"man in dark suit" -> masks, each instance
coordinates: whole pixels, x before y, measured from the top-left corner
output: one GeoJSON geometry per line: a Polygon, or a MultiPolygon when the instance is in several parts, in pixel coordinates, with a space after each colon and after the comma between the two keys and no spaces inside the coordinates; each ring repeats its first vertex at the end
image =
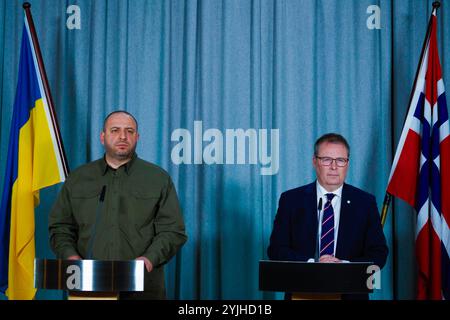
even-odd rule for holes
{"type": "MultiPolygon", "coordinates": [[[[313,165],[316,171],[317,180],[313,183],[283,192],[280,198],[278,210],[276,215],[268,249],[268,257],[273,260],[296,261],[345,262],[373,262],[381,268],[385,265],[388,253],[385,237],[382,228],[379,214],[374,196],[344,182],[348,169],[350,148],[345,138],[338,134],[330,133],[324,135],[317,140],[314,147],[313,165]]],[[[353,298],[369,298],[365,295],[353,298]]]]}

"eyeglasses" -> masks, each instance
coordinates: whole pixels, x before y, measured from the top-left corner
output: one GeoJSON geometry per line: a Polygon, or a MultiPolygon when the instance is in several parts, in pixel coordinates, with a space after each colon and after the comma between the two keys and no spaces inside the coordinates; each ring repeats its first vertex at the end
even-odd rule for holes
{"type": "Polygon", "coordinates": [[[317,159],[319,159],[321,165],[325,166],[329,166],[331,165],[333,161],[335,161],[337,166],[339,167],[343,167],[347,166],[349,159],[347,158],[340,158],[322,157],[316,156],[317,159]]]}

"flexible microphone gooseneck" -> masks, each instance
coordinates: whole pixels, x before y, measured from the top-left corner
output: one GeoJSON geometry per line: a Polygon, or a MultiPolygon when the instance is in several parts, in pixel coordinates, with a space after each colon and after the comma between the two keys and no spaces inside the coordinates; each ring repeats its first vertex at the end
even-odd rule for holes
{"type": "Polygon", "coordinates": [[[320,213],[322,209],[322,197],[320,197],[317,209],[318,210],[317,217],[318,224],[317,225],[317,232],[315,248],[315,255],[314,259],[317,263],[319,261],[320,255],[320,249],[319,247],[320,243],[319,238],[320,236],[319,231],[320,217],[320,213]]]}
{"type": "Polygon", "coordinates": [[[99,198],[99,202],[97,206],[96,215],[94,224],[92,228],[91,237],[88,244],[86,259],[92,259],[92,255],[93,245],[96,235],[96,231],[98,223],[100,216],[101,210],[103,206],[106,190],[106,186],[105,184],[102,188],[99,198]]]}

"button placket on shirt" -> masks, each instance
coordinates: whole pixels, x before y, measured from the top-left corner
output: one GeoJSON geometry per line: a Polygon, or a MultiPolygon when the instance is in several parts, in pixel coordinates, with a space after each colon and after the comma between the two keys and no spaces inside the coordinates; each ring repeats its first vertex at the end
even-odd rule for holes
{"type": "Polygon", "coordinates": [[[111,203],[111,209],[108,215],[108,225],[110,226],[109,230],[110,236],[110,251],[113,257],[118,257],[118,243],[114,240],[118,239],[117,229],[118,225],[117,224],[119,203],[120,199],[120,181],[123,174],[123,167],[114,171],[112,175],[112,188],[111,203]]]}

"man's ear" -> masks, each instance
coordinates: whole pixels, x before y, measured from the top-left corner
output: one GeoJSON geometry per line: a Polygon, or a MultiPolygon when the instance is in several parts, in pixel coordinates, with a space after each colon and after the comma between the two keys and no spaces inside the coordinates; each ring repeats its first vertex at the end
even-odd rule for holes
{"type": "Polygon", "coordinates": [[[101,131],[100,136],[100,141],[103,146],[104,144],[104,138],[105,134],[104,131],[101,131]]]}
{"type": "Polygon", "coordinates": [[[317,158],[313,155],[312,159],[313,167],[316,168],[317,168],[317,158]]]}

